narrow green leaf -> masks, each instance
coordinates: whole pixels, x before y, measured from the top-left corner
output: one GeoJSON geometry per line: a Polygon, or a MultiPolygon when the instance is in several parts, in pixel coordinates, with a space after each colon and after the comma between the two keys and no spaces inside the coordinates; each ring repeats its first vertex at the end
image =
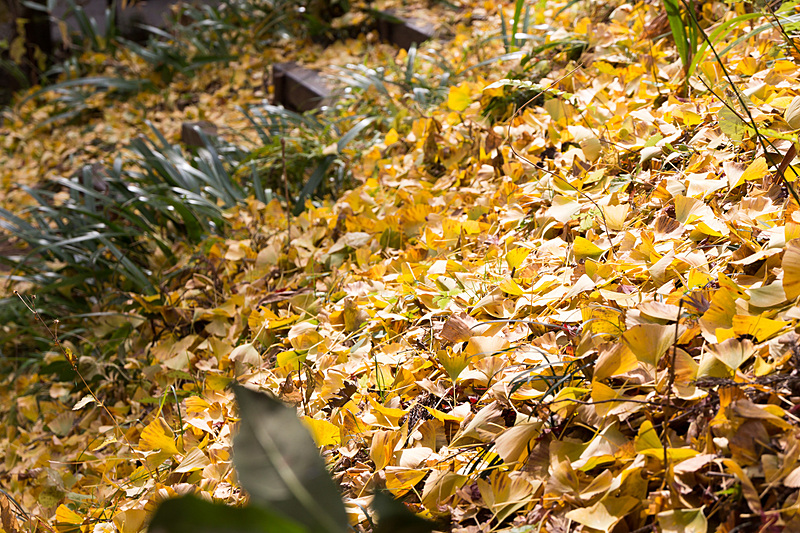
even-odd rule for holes
{"type": "Polygon", "coordinates": [[[312,195],[325,176],[328,169],[336,157],[331,155],[325,158],[314,171],[303,188],[294,207],[293,213],[295,216],[301,214],[305,206],[305,200],[312,195]]]}
{"type": "Polygon", "coordinates": [[[376,115],[372,117],[365,118],[360,121],[343,136],[340,139],[337,143],[337,150],[340,151],[344,149],[351,141],[355,139],[357,135],[378,118],[376,115]]]}
{"type": "Polygon", "coordinates": [[[303,524],[315,532],[341,533],[348,530],[349,524],[340,493],[327,471],[323,460],[309,433],[299,420],[295,411],[269,396],[235,385],[234,389],[241,419],[239,432],[234,439],[233,460],[241,483],[250,495],[252,503],[277,509],[283,514],[303,524]]]}
{"type": "Polygon", "coordinates": [[[681,16],[681,9],[678,0],[662,0],[667,14],[669,24],[674,41],[680,57],[682,61],[684,68],[688,71],[691,59],[689,47],[689,43],[684,22],[681,16]]]}

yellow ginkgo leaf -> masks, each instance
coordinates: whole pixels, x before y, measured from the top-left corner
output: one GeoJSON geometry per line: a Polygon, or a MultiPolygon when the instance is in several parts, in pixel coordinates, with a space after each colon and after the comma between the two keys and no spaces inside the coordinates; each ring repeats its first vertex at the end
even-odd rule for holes
{"type": "Polygon", "coordinates": [[[337,445],[341,443],[340,432],[339,427],[327,420],[317,419],[306,416],[301,418],[302,421],[309,430],[317,446],[322,447],[326,446],[337,445]]]}
{"type": "Polygon", "coordinates": [[[406,410],[397,408],[387,407],[381,404],[369,395],[368,399],[378,423],[381,425],[395,427],[399,426],[399,420],[407,414],[406,410]]]}
{"type": "Polygon", "coordinates": [[[595,383],[610,377],[624,373],[634,369],[638,366],[638,360],[636,356],[625,343],[615,343],[607,345],[600,352],[595,364],[594,375],[595,383]]]}
{"type": "Polygon", "coordinates": [[[715,358],[732,370],[738,369],[744,362],[755,354],[755,348],[751,341],[746,339],[741,341],[735,338],[730,338],[721,343],[713,345],[709,345],[707,349],[715,358]]]}
{"type": "Polygon", "coordinates": [[[387,146],[389,146],[395,143],[399,140],[399,136],[397,131],[393,128],[385,135],[384,142],[387,146]]]}
{"type": "Polygon", "coordinates": [[[400,497],[406,493],[427,475],[428,470],[416,469],[409,469],[389,466],[385,468],[386,482],[386,488],[396,497],[400,497]]]}
{"type": "Polygon", "coordinates": [[[506,254],[505,259],[510,269],[518,269],[531,252],[531,249],[522,247],[518,247],[511,250],[506,254]]]}
{"type": "Polygon", "coordinates": [[[459,112],[464,111],[472,103],[470,86],[466,83],[461,84],[450,88],[448,99],[448,105],[449,109],[459,112]]]}
{"type": "Polygon", "coordinates": [[[637,436],[634,442],[634,447],[637,452],[640,452],[649,449],[659,448],[662,447],[662,443],[653,425],[650,421],[644,421],[641,425],[637,436]]]}
{"type": "Polygon", "coordinates": [[[579,508],[568,512],[565,516],[570,519],[576,522],[592,529],[606,532],[611,531],[618,522],[635,507],[640,503],[638,499],[630,496],[624,496],[616,497],[608,495],[590,507],[579,508]]]}
{"type": "Polygon", "coordinates": [[[180,453],[176,445],[174,432],[160,416],[143,429],[140,436],[140,446],[143,451],[161,451],[175,455],[180,453]]]}
{"type": "Polygon", "coordinates": [[[203,469],[207,466],[211,464],[211,462],[199,448],[194,447],[186,454],[175,470],[175,472],[181,473],[190,472],[203,469]]]}
{"type": "Polygon", "coordinates": [[[113,519],[113,522],[117,529],[121,533],[139,533],[143,528],[143,526],[148,514],[144,509],[127,509],[116,514],[113,519]]]}
{"type": "Polygon", "coordinates": [[[62,533],[80,533],[81,529],[80,524],[84,523],[84,518],[80,515],[63,504],[60,504],[56,510],[55,519],[57,526],[57,530],[62,533]]]}
{"type": "Polygon", "coordinates": [[[308,354],[308,350],[287,350],[277,354],[276,361],[278,367],[290,366],[294,368],[299,364],[305,361],[308,354]]]}
{"type": "Polygon", "coordinates": [[[621,231],[625,229],[625,222],[631,207],[627,204],[620,204],[618,205],[601,205],[603,213],[604,221],[610,231],[621,231]]]}
{"type": "Polygon", "coordinates": [[[759,316],[749,316],[737,315],[733,317],[732,326],[735,333],[737,336],[748,335],[755,337],[758,342],[764,341],[774,336],[791,324],[788,322],[766,318],[763,315],[759,316]]]}
{"type": "Polygon", "coordinates": [[[589,328],[594,334],[606,334],[614,336],[618,336],[624,330],[620,310],[607,306],[586,306],[581,309],[581,316],[584,323],[584,327],[589,328]]]}
{"type": "Polygon", "coordinates": [[[768,172],[767,165],[764,157],[759,157],[748,166],[740,178],[742,181],[754,181],[763,178],[768,172]]]}
{"type": "Polygon", "coordinates": [[[606,251],[587,239],[579,236],[575,238],[572,249],[576,259],[581,260],[589,257],[594,258],[598,257],[606,251]]]}
{"type": "Polygon", "coordinates": [[[653,366],[657,366],[659,360],[673,343],[675,339],[675,326],[652,324],[640,324],[629,329],[624,333],[622,337],[625,343],[636,356],[638,360],[653,366]]]}
{"type": "Polygon", "coordinates": [[[293,348],[297,350],[308,350],[323,341],[321,334],[317,330],[317,326],[309,322],[301,322],[292,327],[289,331],[288,338],[293,348]]]}
{"type": "Polygon", "coordinates": [[[506,464],[511,464],[526,458],[532,448],[532,443],[540,434],[543,423],[539,421],[529,422],[519,424],[510,428],[497,438],[494,444],[495,450],[500,457],[502,457],[506,464]]]}
{"type": "Polygon", "coordinates": [[[483,358],[497,354],[505,350],[509,347],[509,343],[506,338],[499,336],[472,336],[469,340],[464,352],[469,362],[473,362],[483,358]]]}
{"type": "Polygon", "coordinates": [[[787,299],[792,300],[796,298],[800,293],[800,239],[793,239],[787,243],[782,262],[782,266],[784,274],[783,281],[783,286],[787,299]]]}
{"type": "Polygon", "coordinates": [[[375,470],[377,471],[382,469],[386,466],[390,464],[394,453],[394,448],[400,438],[400,432],[393,430],[381,430],[373,432],[372,439],[370,449],[370,456],[375,464],[375,470]]]}
{"type": "Polygon", "coordinates": [[[451,349],[444,349],[437,352],[437,359],[445,370],[452,381],[455,382],[458,378],[458,377],[469,364],[470,356],[463,351],[455,354],[451,349]]]}
{"type": "Polygon", "coordinates": [[[498,286],[502,291],[510,295],[515,296],[520,296],[524,294],[524,289],[518,285],[516,281],[510,278],[505,278],[498,286]]]}

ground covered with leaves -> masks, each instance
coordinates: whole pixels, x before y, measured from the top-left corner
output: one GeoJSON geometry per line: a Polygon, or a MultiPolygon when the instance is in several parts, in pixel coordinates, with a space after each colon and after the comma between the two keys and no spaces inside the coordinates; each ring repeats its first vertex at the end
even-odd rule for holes
{"type": "MultiPolygon", "coordinates": [[[[74,193],[58,181],[91,162],[147,167],[128,158],[129,143],[149,131],[146,119],[174,145],[182,120],[206,119],[220,126],[221,136],[252,155],[229,174],[248,181],[253,165],[276,180],[270,193],[235,197],[203,238],[172,243],[167,253],[154,242],[142,242],[147,284],[98,287],[82,317],[60,317],[33,299],[38,278],[12,277],[6,290],[18,289],[43,321],[26,312],[5,325],[2,451],[2,527],[9,533],[28,529],[134,533],[142,530],[161,500],[189,493],[237,506],[246,503],[230,458],[237,414],[230,382],[269,392],[296,407],[340,488],[354,530],[369,531],[368,508],[374,491],[385,488],[443,531],[800,531],[799,365],[800,213],[794,194],[795,129],[800,125],[800,88],[790,23],[797,24],[793,3],[761,16],[749,4],[706,2],[695,13],[715,45],[700,44],[684,64],[661,4],[538,3],[516,37],[509,30],[515,7],[490,3],[430,8],[448,38],[407,51],[376,43],[374,34],[323,46],[297,43],[257,50],[242,43],[236,61],[162,79],[134,58],[86,52],[83,65],[97,76],[123,71],[154,79],[157,89],[120,98],[114,87],[92,94],[74,116],[59,117],[65,91],[23,94],[1,128],[3,205],[18,213],[37,199],[19,186],[51,187],[55,204],[74,193]],[[243,111],[269,95],[263,68],[286,56],[323,69],[348,88],[335,108],[342,136],[322,127],[311,140],[303,121],[265,140],[243,111]],[[303,183],[311,175],[293,167],[303,150],[339,166],[348,179],[291,217],[282,175],[303,183]],[[354,145],[339,142],[365,120],[354,145]],[[32,363],[31,349],[44,343],[52,347],[32,363]]],[[[96,253],[112,262],[120,258],[107,248],[96,253]]]]}

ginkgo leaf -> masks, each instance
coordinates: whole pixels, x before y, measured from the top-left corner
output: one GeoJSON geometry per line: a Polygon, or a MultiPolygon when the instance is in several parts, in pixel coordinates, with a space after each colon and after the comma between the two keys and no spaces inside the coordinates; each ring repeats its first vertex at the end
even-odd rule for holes
{"type": "Polygon", "coordinates": [[[426,480],[421,497],[422,504],[429,509],[435,509],[439,501],[444,501],[451,497],[455,492],[459,488],[469,479],[468,476],[442,470],[434,470],[430,474],[426,480]]]}
{"type": "Polygon", "coordinates": [[[393,458],[395,446],[400,439],[400,435],[399,431],[393,430],[380,430],[373,433],[370,448],[370,457],[373,461],[376,471],[380,470],[389,465],[393,458]]]}
{"type": "Polygon", "coordinates": [[[606,250],[600,247],[583,237],[575,237],[572,248],[573,253],[578,260],[590,257],[592,258],[596,258],[603,254],[606,250]]]}
{"type": "Polygon", "coordinates": [[[710,353],[729,368],[734,371],[739,368],[741,364],[755,354],[755,350],[752,342],[746,339],[741,341],[735,338],[731,338],[719,344],[708,346],[707,350],[710,353]]]}
{"type": "Polygon", "coordinates": [[[579,144],[584,155],[588,161],[595,162],[602,156],[602,142],[596,137],[592,136],[581,140],[579,144]]]}
{"type": "Polygon", "coordinates": [[[596,362],[594,372],[594,379],[598,382],[613,376],[625,373],[636,368],[638,364],[638,360],[636,356],[626,344],[622,343],[614,343],[606,346],[601,350],[596,362]]]}
{"type": "Polygon", "coordinates": [[[428,473],[428,469],[411,469],[389,466],[385,468],[386,483],[386,487],[394,496],[399,497],[405,494],[421,481],[428,473]]]}
{"type": "Polygon", "coordinates": [[[506,254],[505,259],[509,268],[512,269],[516,269],[520,268],[523,262],[531,253],[531,249],[522,247],[518,247],[511,250],[506,254]]]}
{"type": "Polygon", "coordinates": [[[783,259],[781,265],[784,273],[783,282],[783,286],[787,299],[792,300],[800,296],[800,239],[793,239],[786,243],[783,259]]]}
{"type": "Polygon", "coordinates": [[[445,370],[453,383],[458,379],[458,377],[469,364],[471,357],[463,351],[456,353],[449,349],[445,349],[437,351],[437,359],[445,370]]]}
{"type": "Polygon", "coordinates": [[[619,394],[612,388],[600,382],[592,382],[591,397],[596,411],[599,416],[606,416],[615,406],[613,400],[619,398],[619,394]]]}
{"type": "Polygon", "coordinates": [[[735,334],[739,336],[748,335],[755,337],[759,343],[771,338],[786,328],[790,323],[785,321],[769,319],[764,316],[753,316],[735,315],[732,320],[732,327],[735,334]]]}
{"type": "Polygon", "coordinates": [[[372,408],[380,424],[385,426],[396,427],[399,425],[399,420],[408,414],[407,410],[389,407],[383,405],[371,396],[369,396],[368,401],[372,408]]]}
{"type": "Polygon", "coordinates": [[[472,103],[470,86],[466,83],[461,84],[450,88],[448,99],[448,107],[452,110],[458,112],[464,111],[472,103]]]}
{"type": "Polygon", "coordinates": [[[657,516],[658,523],[663,533],[706,533],[708,525],[703,511],[704,507],[694,509],[679,509],[661,512],[657,516]]]}
{"type": "Polygon", "coordinates": [[[566,513],[566,517],[578,523],[596,530],[608,532],[634,508],[640,503],[638,499],[628,496],[615,497],[608,495],[590,507],[575,509],[566,513]]]}
{"type": "Polygon", "coordinates": [[[527,455],[527,452],[532,448],[531,443],[540,434],[542,426],[542,422],[538,422],[523,423],[515,426],[507,430],[497,438],[494,444],[495,450],[503,459],[505,463],[509,464],[524,459],[523,454],[527,455]]]}
{"type": "Polygon", "coordinates": [[[323,339],[319,332],[317,330],[317,326],[309,322],[301,322],[290,329],[287,336],[292,345],[295,350],[308,350],[319,344],[323,339]]]}
{"type": "Polygon", "coordinates": [[[483,336],[477,335],[470,337],[467,345],[464,350],[464,354],[469,362],[474,362],[480,359],[498,354],[509,348],[510,344],[506,338],[499,336],[483,336]]]}
{"type": "Polygon", "coordinates": [[[340,428],[327,420],[316,419],[307,416],[300,418],[309,431],[317,446],[322,447],[340,444],[340,428]]]}
{"type": "Polygon", "coordinates": [[[652,366],[656,366],[661,357],[665,354],[668,348],[674,343],[676,334],[675,327],[671,326],[655,324],[641,324],[633,327],[623,333],[622,338],[630,350],[636,355],[637,359],[652,366]]]}
{"type": "Polygon", "coordinates": [[[174,433],[167,423],[161,417],[157,417],[143,429],[140,435],[140,446],[142,450],[146,450],[162,451],[174,455],[181,453],[176,445],[176,441],[174,433]]]}
{"type": "Polygon", "coordinates": [[[619,336],[624,330],[621,313],[619,309],[607,306],[586,306],[581,309],[581,316],[586,327],[596,334],[606,334],[615,337],[619,336]]]}
{"type": "Polygon", "coordinates": [[[781,282],[777,282],[757,288],[752,288],[747,291],[750,297],[749,302],[750,306],[763,307],[771,307],[779,305],[786,301],[787,297],[781,282]]]}
{"type": "Polygon", "coordinates": [[[143,509],[130,509],[121,511],[114,515],[113,522],[117,529],[121,533],[139,533],[142,529],[142,528],[149,514],[143,509]]]}
{"type": "Polygon", "coordinates": [[[91,395],[86,395],[73,406],[73,410],[79,410],[91,403],[96,402],[96,399],[91,395]]]}
{"type": "Polygon", "coordinates": [[[800,128],[800,96],[795,96],[790,103],[786,108],[784,112],[784,118],[791,128],[796,129],[800,128]]]}
{"type": "Polygon", "coordinates": [[[528,498],[534,489],[534,485],[524,478],[519,476],[510,476],[506,471],[494,470],[487,479],[479,478],[477,484],[486,505],[494,515],[497,521],[501,522],[511,514],[525,505],[528,498]]]}
{"type": "Polygon", "coordinates": [[[630,211],[630,206],[627,204],[620,204],[616,205],[603,205],[602,208],[605,223],[611,231],[621,231],[625,229],[625,222],[630,211]]]}
{"type": "Polygon", "coordinates": [[[733,141],[738,142],[743,140],[748,135],[749,131],[748,125],[735,113],[726,107],[723,107],[718,114],[720,128],[724,134],[733,141]]]}
{"type": "Polygon", "coordinates": [[[753,181],[762,179],[768,172],[766,161],[763,157],[759,157],[752,162],[745,170],[743,174],[741,175],[740,180],[745,181],[753,181]]]}
{"type": "Polygon", "coordinates": [[[477,334],[474,327],[478,325],[478,321],[471,317],[465,313],[450,316],[444,324],[441,333],[442,338],[450,342],[456,343],[468,341],[473,335],[477,334]]]}
{"type": "Polygon", "coordinates": [[[793,488],[800,488],[800,466],[796,467],[784,478],[783,483],[785,486],[793,488]]]}
{"type": "Polygon", "coordinates": [[[56,510],[55,518],[57,523],[64,524],[83,524],[84,518],[80,515],[63,504],[60,504],[56,510]]]}
{"type": "Polygon", "coordinates": [[[635,450],[639,452],[650,449],[660,448],[662,447],[662,443],[653,425],[650,421],[645,421],[641,425],[637,436],[635,440],[635,450]]]}
{"type": "Polygon", "coordinates": [[[287,366],[295,368],[305,360],[308,354],[307,350],[287,350],[277,354],[276,358],[276,362],[279,367],[283,367],[287,366]]]}
{"type": "Polygon", "coordinates": [[[749,476],[744,471],[740,465],[731,459],[723,458],[720,462],[738,478],[741,484],[742,490],[745,500],[750,508],[755,513],[762,513],[762,506],[759,493],[755,488],[749,476]]]}
{"type": "Polygon", "coordinates": [[[558,195],[554,198],[545,213],[547,217],[551,217],[557,221],[562,223],[566,223],[577,213],[581,210],[581,204],[573,198],[558,195]]]}
{"type": "Polygon", "coordinates": [[[229,360],[251,366],[256,366],[261,363],[261,358],[259,352],[257,351],[252,343],[245,343],[233,349],[229,356],[229,360]]]}
{"type": "Polygon", "coordinates": [[[397,131],[393,128],[386,133],[384,139],[384,143],[388,146],[395,144],[399,140],[399,136],[397,131]]]}
{"type": "Polygon", "coordinates": [[[510,278],[505,278],[498,286],[502,291],[510,295],[515,296],[521,296],[526,292],[519,285],[516,281],[510,278]]]}
{"type": "Polygon", "coordinates": [[[205,454],[201,450],[195,447],[188,452],[180,462],[175,471],[179,473],[191,472],[196,470],[200,470],[212,463],[205,454]]]}

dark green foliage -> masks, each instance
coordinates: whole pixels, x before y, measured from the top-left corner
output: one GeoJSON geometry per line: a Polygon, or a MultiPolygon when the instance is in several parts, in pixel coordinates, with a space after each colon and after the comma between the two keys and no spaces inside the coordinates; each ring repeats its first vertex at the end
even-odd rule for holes
{"type": "MultiPolygon", "coordinates": [[[[211,504],[190,496],[163,502],[148,528],[151,533],[292,533],[315,532],[341,533],[351,530],[340,493],[326,470],[324,462],[308,432],[298,419],[295,410],[268,396],[234,384],[241,421],[233,446],[234,463],[242,486],[250,495],[250,506],[243,508],[234,508],[219,504],[211,504]]],[[[403,505],[386,494],[377,493],[373,505],[378,518],[376,533],[431,533],[433,524],[413,514],[403,505]]]]}

